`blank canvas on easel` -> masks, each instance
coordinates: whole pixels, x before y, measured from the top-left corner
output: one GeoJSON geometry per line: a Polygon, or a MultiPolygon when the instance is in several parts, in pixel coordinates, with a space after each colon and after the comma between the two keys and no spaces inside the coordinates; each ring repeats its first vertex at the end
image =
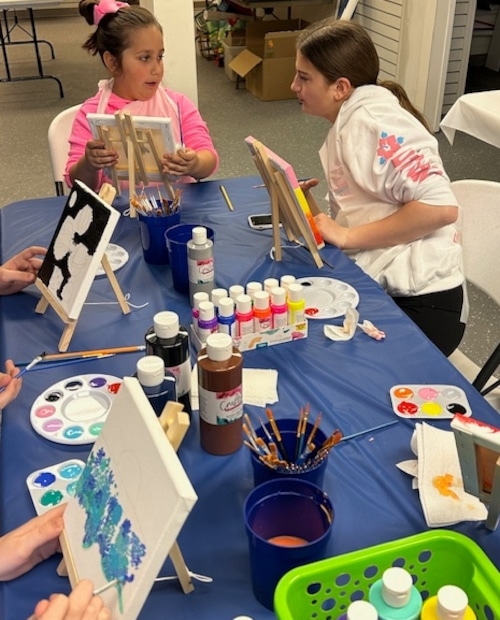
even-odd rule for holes
{"type": "Polygon", "coordinates": [[[96,589],[116,579],[117,583],[100,595],[111,610],[113,620],[135,620],[139,613],[169,552],[197,498],[196,494],[176,454],[137,379],[125,377],[102,431],[95,443],[84,470],[77,484],[74,497],[70,501],[64,515],[65,527],[63,542],[64,557],[73,586],[82,579],[91,579],[96,589]]]}

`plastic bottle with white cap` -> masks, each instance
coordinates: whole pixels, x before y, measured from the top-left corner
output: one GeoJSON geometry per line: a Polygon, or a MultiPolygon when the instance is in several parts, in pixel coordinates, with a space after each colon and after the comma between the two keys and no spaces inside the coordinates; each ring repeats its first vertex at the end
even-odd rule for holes
{"type": "Polygon", "coordinates": [[[360,600],[356,600],[351,603],[347,608],[347,612],[339,617],[338,620],[377,620],[378,616],[376,608],[370,603],[367,601],[360,600]]]}
{"type": "Polygon", "coordinates": [[[138,360],[136,364],[136,376],[157,416],[160,416],[167,401],[177,401],[176,383],[176,379],[173,373],[165,369],[164,361],[161,357],[154,355],[146,355],[138,360]]]}
{"type": "Polygon", "coordinates": [[[193,329],[196,334],[198,329],[199,309],[199,304],[203,301],[209,301],[209,294],[203,291],[199,291],[193,295],[192,316],[192,323],[193,329]]]}
{"type": "Polygon", "coordinates": [[[263,291],[263,284],[257,281],[251,281],[246,284],[246,294],[250,296],[253,301],[254,298],[254,294],[259,291],[263,291]]]}
{"type": "Polygon", "coordinates": [[[263,289],[269,293],[270,294],[273,289],[280,286],[279,281],[275,278],[269,277],[271,278],[266,278],[263,282],[263,289]]]}
{"type": "Polygon", "coordinates": [[[243,408],[242,385],[242,355],[238,349],[234,348],[232,339],[228,334],[214,333],[207,337],[206,346],[202,348],[198,355],[197,361],[199,394],[200,436],[201,447],[207,452],[216,455],[226,455],[234,452],[240,448],[243,440],[242,423],[243,408]]]}
{"type": "Polygon", "coordinates": [[[412,576],[408,571],[403,568],[397,567],[392,567],[385,570],[381,578],[372,585],[369,591],[369,600],[371,604],[375,606],[380,620],[416,620],[419,618],[422,606],[422,598],[419,592],[413,584],[412,576]]]}
{"type": "Polygon", "coordinates": [[[176,378],[177,398],[178,402],[182,403],[186,412],[191,414],[191,403],[190,399],[191,389],[191,367],[188,330],[179,323],[179,317],[174,311],[162,311],[153,316],[153,326],[148,329],[145,336],[146,351],[147,355],[156,355],[163,359],[165,369],[173,373],[176,378]]]}
{"type": "Polygon", "coordinates": [[[210,299],[209,300],[213,303],[215,308],[216,314],[217,316],[219,305],[219,300],[228,296],[228,291],[224,288],[215,288],[211,291],[210,295],[210,299]]]}
{"type": "Polygon", "coordinates": [[[254,332],[254,317],[251,297],[242,293],[236,300],[236,309],[235,313],[236,317],[236,336],[243,336],[254,332]]]}
{"type": "Polygon", "coordinates": [[[259,291],[255,291],[253,299],[253,318],[254,322],[253,331],[258,332],[270,329],[272,325],[272,314],[270,304],[270,296],[268,292],[261,290],[259,291]]]}
{"type": "Polygon", "coordinates": [[[191,305],[193,305],[193,294],[199,291],[209,293],[215,286],[215,275],[213,251],[213,242],[207,236],[207,229],[202,226],[195,226],[192,231],[192,239],[187,242],[187,256],[188,268],[189,290],[191,305]]]}
{"type": "Polygon", "coordinates": [[[217,316],[216,318],[214,304],[210,301],[202,301],[199,306],[199,313],[197,334],[202,344],[206,342],[207,336],[217,331],[218,325],[217,316]]]}
{"type": "Polygon", "coordinates": [[[287,292],[288,322],[291,325],[304,322],[305,318],[305,300],[303,290],[303,285],[299,283],[292,283],[288,285],[287,292]]]}
{"type": "Polygon", "coordinates": [[[272,316],[272,327],[275,328],[285,327],[288,323],[288,311],[286,293],[286,289],[276,286],[271,291],[271,304],[270,304],[272,316]]]}
{"type": "Polygon", "coordinates": [[[468,596],[462,588],[454,585],[445,585],[438,590],[437,595],[429,597],[424,603],[422,609],[420,617],[423,620],[476,620],[476,614],[468,604],[468,596]]]}
{"type": "Polygon", "coordinates": [[[236,330],[235,302],[229,297],[224,297],[219,300],[219,310],[217,318],[218,322],[218,332],[228,334],[232,337],[235,336],[236,330]]]}

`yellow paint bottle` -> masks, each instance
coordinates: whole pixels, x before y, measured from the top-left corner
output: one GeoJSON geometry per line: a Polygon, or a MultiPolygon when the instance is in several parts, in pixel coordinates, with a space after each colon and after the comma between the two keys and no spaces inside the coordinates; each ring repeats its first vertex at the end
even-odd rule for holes
{"type": "Polygon", "coordinates": [[[421,620],[476,620],[476,615],[472,609],[468,604],[468,598],[466,593],[459,587],[452,585],[446,585],[439,589],[437,595],[429,598],[423,604],[420,616],[421,620]]]}

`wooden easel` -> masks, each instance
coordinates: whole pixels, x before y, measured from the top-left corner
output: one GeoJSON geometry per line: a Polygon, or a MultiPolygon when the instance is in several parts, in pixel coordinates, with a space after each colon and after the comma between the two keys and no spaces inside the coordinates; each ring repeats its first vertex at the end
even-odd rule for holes
{"type": "MultiPolygon", "coordinates": [[[[50,305],[65,325],[63,332],[58,345],[58,349],[61,353],[67,351],[77,323],[77,319],[70,318],[68,314],[59,301],[41,280],[38,277],[35,282],[36,286],[41,291],[42,295],[35,309],[36,313],[43,315],[50,305]]],[[[125,298],[107,257],[104,252],[101,261],[102,267],[111,285],[123,314],[130,314],[130,309],[125,298]]],[[[116,191],[110,184],[104,184],[101,189],[99,195],[106,203],[111,203],[115,197],[116,191]]]]}
{"type": "MultiPolygon", "coordinates": [[[[252,145],[255,153],[253,159],[266,187],[270,197],[273,232],[273,238],[276,260],[280,261],[282,257],[281,239],[279,225],[281,223],[289,240],[298,243],[303,239],[318,268],[322,268],[324,264],[320,255],[313,235],[308,225],[304,222],[302,214],[298,213],[294,198],[283,172],[274,169],[266,152],[265,146],[256,140],[252,145]]],[[[321,212],[313,197],[308,192],[305,196],[313,216],[321,212]]]]}
{"type": "MultiPolygon", "coordinates": [[[[166,435],[175,451],[177,451],[189,427],[190,423],[189,415],[183,411],[183,405],[169,400],[166,404],[159,418],[159,421],[166,435]]],[[[63,558],[57,568],[57,574],[60,576],[68,577],[72,588],[75,588],[80,580],[76,569],[68,542],[65,530],[60,536],[60,542],[63,558]]],[[[169,554],[183,592],[187,594],[194,591],[194,587],[178,543],[175,541],[170,550],[169,554]]]]}

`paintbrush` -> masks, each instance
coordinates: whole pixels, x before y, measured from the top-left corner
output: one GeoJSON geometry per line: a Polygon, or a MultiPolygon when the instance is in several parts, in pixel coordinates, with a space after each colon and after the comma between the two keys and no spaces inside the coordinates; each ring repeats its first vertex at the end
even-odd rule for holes
{"type": "MultiPolygon", "coordinates": [[[[144,351],[147,347],[144,345],[131,345],[133,346],[128,346],[100,349],[88,350],[60,353],[50,353],[44,354],[43,363],[50,362],[58,360],[73,359],[88,358],[106,355],[132,353],[144,351]]],[[[26,362],[20,362],[15,365],[18,366],[22,366],[26,365],[26,362]]]]}
{"type": "MultiPolygon", "coordinates": [[[[43,360],[46,354],[45,352],[44,352],[34,358],[30,363],[26,365],[24,369],[19,372],[13,377],[14,379],[21,378],[25,373],[29,371],[37,364],[43,360]]],[[[7,386],[2,386],[4,387],[0,388],[0,393],[4,391],[5,390],[7,386]]]]}
{"type": "Polygon", "coordinates": [[[388,422],[360,431],[347,436],[342,437],[340,441],[346,441],[372,432],[392,425],[397,424],[399,420],[394,420],[389,422],[388,422]]]}
{"type": "Polygon", "coordinates": [[[52,369],[75,364],[89,362],[106,358],[112,357],[116,354],[106,354],[104,355],[98,355],[90,357],[69,359],[53,362],[55,363],[47,363],[39,364],[35,370],[35,371],[42,370],[52,369]]]}
{"type": "Polygon", "coordinates": [[[274,435],[280,452],[283,459],[288,462],[289,458],[285,447],[283,443],[282,438],[280,432],[273,415],[272,410],[266,407],[266,414],[268,418],[274,435]]]}
{"type": "Polygon", "coordinates": [[[110,581],[104,585],[98,588],[93,590],[93,596],[95,596],[99,595],[107,590],[112,587],[116,585],[117,585],[121,580],[117,578],[115,579],[110,581]]]}

